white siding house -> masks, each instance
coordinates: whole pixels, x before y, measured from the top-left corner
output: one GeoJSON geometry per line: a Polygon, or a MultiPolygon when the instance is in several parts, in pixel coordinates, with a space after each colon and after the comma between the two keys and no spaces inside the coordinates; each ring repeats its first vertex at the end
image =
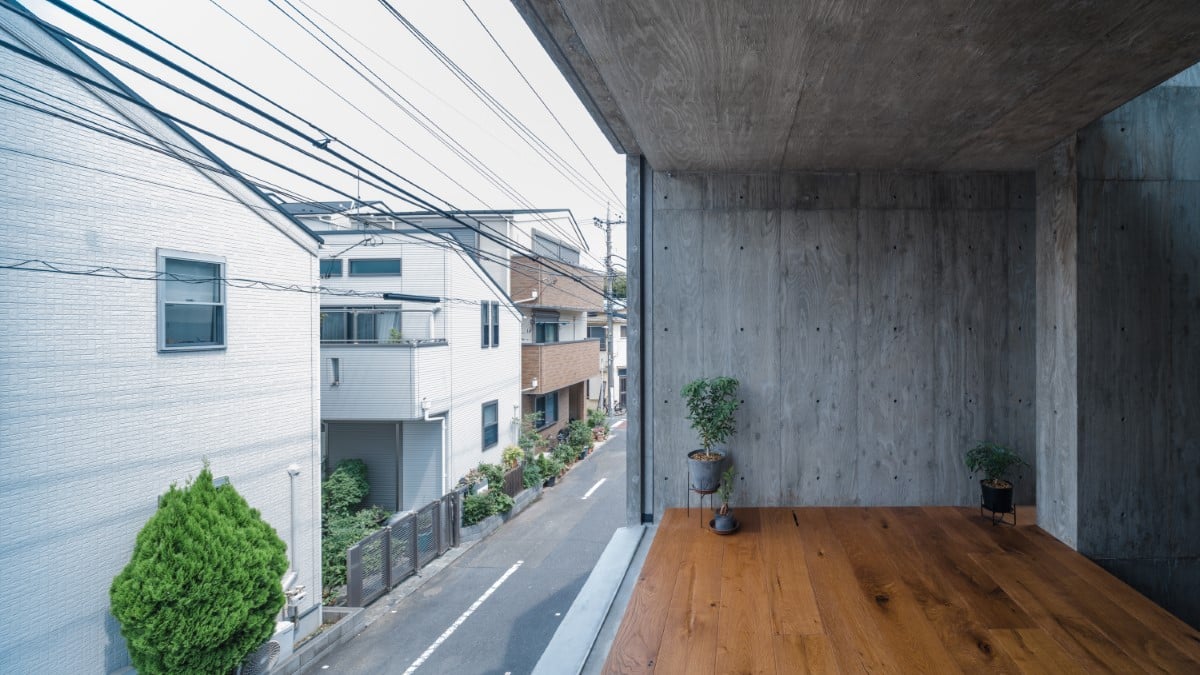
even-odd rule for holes
{"type": "MultiPolygon", "coordinates": [[[[130,557],[137,533],[156,510],[157,499],[169,486],[199,474],[206,457],[215,476],[225,476],[284,538],[307,597],[300,602],[297,639],[320,625],[320,485],[317,369],[318,301],[314,295],[215,282],[185,284],[155,279],[161,272],[259,280],[310,288],[315,282],[317,240],[242,180],[225,175],[218,161],[163,120],[111,94],[91,91],[72,78],[8,50],[0,50],[0,70],[7,86],[29,97],[10,96],[40,108],[52,104],[165,151],[140,147],[9,101],[0,102],[0,381],[0,616],[0,671],[7,673],[93,673],[120,670],[130,662],[118,625],[109,612],[108,588],[130,557]],[[175,151],[216,170],[197,168],[168,155],[175,151]]],[[[8,7],[0,13],[0,37],[72,71],[120,86],[90,62],[8,7]]]]}
{"type": "Polygon", "coordinates": [[[520,397],[520,315],[502,288],[462,246],[416,230],[395,231],[384,219],[367,220],[331,210],[349,209],[350,204],[286,206],[326,240],[320,252],[323,274],[321,363],[322,419],[324,426],[324,468],[327,473],[346,459],[362,459],[368,466],[371,491],[368,501],[391,511],[416,510],[451,490],[460,478],[481,462],[500,463],[502,449],[517,442],[520,397]]]}
{"type": "Polygon", "coordinates": [[[593,407],[609,402],[620,402],[624,405],[626,396],[627,346],[628,327],[623,305],[614,305],[613,333],[610,343],[607,333],[607,315],[603,312],[590,312],[588,319],[588,337],[601,339],[600,373],[588,380],[587,394],[589,401],[593,407]],[[602,398],[608,378],[609,345],[611,344],[613,367],[613,377],[607,399],[602,398]]]}

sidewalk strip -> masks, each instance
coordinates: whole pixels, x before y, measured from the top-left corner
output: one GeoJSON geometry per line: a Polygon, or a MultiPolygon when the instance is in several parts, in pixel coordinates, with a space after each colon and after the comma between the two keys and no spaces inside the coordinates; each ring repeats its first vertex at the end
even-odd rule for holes
{"type": "Polygon", "coordinates": [[[602,477],[598,482],[589,489],[581,499],[585,500],[589,498],[607,479],[602,477]]]}
{"type": "Polygon", "coordinates": [[[510,568],[437,638],[409,667],[403,675],[411,675],[431,656],[433,652],[459,628],[499,587],[505,581],[522,565],[524,561],[518,561],[510,568]]]}

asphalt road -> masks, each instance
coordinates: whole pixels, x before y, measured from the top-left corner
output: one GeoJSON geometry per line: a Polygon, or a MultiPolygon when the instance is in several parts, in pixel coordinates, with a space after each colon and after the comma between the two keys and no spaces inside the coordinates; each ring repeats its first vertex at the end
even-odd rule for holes
{"type": "Polygon", "coordinates": [[[531,672],[615,530],[624,525],[625,493],[625,429],[617,429],[607,443],[574,468],[555,487],[544,490],[542,498],[456,560],[419,589],[327,657],[310,672],[516,675],[531,672]]]}

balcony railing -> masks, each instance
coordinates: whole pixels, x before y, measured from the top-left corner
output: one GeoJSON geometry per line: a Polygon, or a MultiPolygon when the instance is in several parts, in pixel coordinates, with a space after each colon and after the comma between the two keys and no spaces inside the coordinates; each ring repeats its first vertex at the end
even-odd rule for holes
{"type": "Polygon", "coordinates": [[[522,381],[527,386],[535,377],[538,381],[538,387],[530,393],[538,396],[585,380],[599,373],[599,339],[586,339],[577,341],[546,343],[527,343],[522,345],[522,381]]]}
{"type": "Polygon", "coordinates": [[[448,342],[443,338],[409,338],[393,339],[370,339],[338,340],[324,339],[320,341],[323,346],[376,346],[399,347],[415,347],[444,345],[448,342]]]}

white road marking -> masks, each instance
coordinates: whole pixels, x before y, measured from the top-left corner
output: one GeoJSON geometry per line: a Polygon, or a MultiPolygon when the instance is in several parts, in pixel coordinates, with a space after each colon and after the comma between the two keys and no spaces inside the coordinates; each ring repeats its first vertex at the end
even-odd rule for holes
{"type": "Polygon", "coordinates": [[[514,574],[524,561],[518,561],[510,568],[437,638],[409,667],[403,675],[412,675],[432,654],[446,640],[513,574],[514,574]]]}
{"type": "Polygon", "coordinates": [[[602,477],[598,482],[589,489],[582,498],[584,500],[588,499],[607,479],[602,477]]]}

